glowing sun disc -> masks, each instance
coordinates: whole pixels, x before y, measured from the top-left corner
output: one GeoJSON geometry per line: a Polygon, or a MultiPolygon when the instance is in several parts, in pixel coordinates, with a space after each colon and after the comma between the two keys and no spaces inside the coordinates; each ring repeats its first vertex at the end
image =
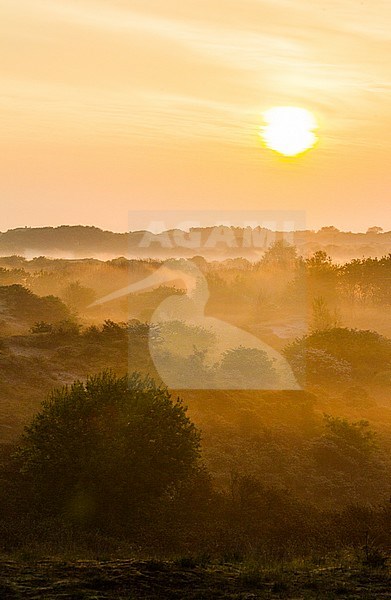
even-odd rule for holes
{"type": "Polygon", "coordinates": [[[305,109],[296,107],[285,107],[284,106],[271,108],[264,113],[264,121],[266,125],[262,126],[260,134],[265,145],[269,148],[285,156],[295,156],[313,147],[317,141],[317,137],[314,132],[317,128],[317,124],[315,118],[312,113],[305,109]]]}

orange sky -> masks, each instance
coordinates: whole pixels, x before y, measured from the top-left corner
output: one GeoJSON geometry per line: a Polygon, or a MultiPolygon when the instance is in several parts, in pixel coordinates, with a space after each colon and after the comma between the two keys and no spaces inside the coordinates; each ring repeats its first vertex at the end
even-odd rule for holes
{"type": "Polygon", "coordinates": [[[0,230],[25,225],[91,224],[120,231],[128,228],[128,212],[137,208],[305,210],[309,228],[332,224],[347,230],[363,230],[375,224],[391,230],[391,4],[389,0],[151,0],[0,0],[0,97],[1,143],[0,190],[3,207],[0,230]],[[262,147],[258,135],[263,111],[275,105],[298,105],[313,111],[320,125],[318,147],[290,162],[262,147]]]}

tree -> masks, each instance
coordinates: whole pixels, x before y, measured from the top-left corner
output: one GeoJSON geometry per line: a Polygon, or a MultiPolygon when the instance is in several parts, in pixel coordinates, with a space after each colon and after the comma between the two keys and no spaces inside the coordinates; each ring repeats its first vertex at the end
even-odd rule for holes
{"type": "Polygon", "coordinates": [[[83,286],[79,281],[75,281],[68,284],[68,285],[64,290],[62,295],[65,302],[73,311],[81,311],[87,308],[96,298],[96,294],[94,290],[90,288],[83,286]]]}
{"type": "Polygon", "coordinates": [[[339,266],[333,263],[331,257],[323,250],[317,251],[310,257],[305,260],[305,264],[307,279],[308,293],[314,297],[321,296],[327,299],[334,301],[337,295],[337,286],[339,282],[340,268],[339,266]]]}
{"type": "Polygon", "coordinates": [[[323,499],[329,506],[340,507],[344,504],[359,502],[360,504],[381,502],[389,492],[389,468],[384,455],[379,447],[376,434],[371,428],[368,421],[363,420],[351,422],[344,418],[325,415],[325,429],[323,434],[313,440],[312,445],[314,463],[318,476],[322,479],[323,499]]]}
{"type": "Polygon", "coordinates": [[[389,283],[391,275],[391,253],[379,259],[377,258],[369,258],[355,259],[341,267],[341,292],[349,301],[358,302],[364,304],[391,304],[391,287],[389,283]]]}
{"type": "Polygon", "coordinates": [[[199,452],[199,434],[189,419],[180,398],[174,402],[166,388],[158,387],[152,379],[136,373],[119,378],[109,370],[90,378],[84,383],[77,381],[71,386],[54,391],[26,431],[18,452],[21,469],[38,504],[49,513],[100,526],[112,523],[125,527],[127,522],[147,514],[149,509],[166,494],[175,495],[175,487],[195,471],[199,452]]]}
{"type": "Polygon", "coordinates": [[[368,421],[362,420],[355,422],[349,422],[346,418],[333,417],[329,415],[324,415],[326,429],[326,433],[320,438],[315,441],[313,445],[315,457],[319,465],[325,469],[341,470],[347,472],[356,471],[360,471],[377,449],[376,434],[370,429],[368,421]]]}
{"type": "Polygon", "coordinates": [[[311,275],[315,274],[316,275],[321,276],[330,273],[334,273],[338,271],[338,266],[333,264],[332,259],[326,252],[322,250],[318,250],[310,257],[305,260],[305,263],[311,275]]]}
{"type": "Polygon", "coordinates": [[[324,233],[329,233],[333,234],[340,233],[340,230],[334,226],[324,226],[318,231],[324,233]]]}
{"type": "Polygon", "coordinates": [[[373,226],[368,228],[366,233],[369,234],[376,234],[376,235],[383,232],[383,228],[378,226],[373,226]]]}
{"type": "Polygon", "coordinates": [[[320,296],[313,299],[312,304],[312,324],[311,328],[312,332],[320,331],[328,329],[337,328],[340,324],[340,320],[338,312],[335,308],[333,312],[331,312],[325,299],[321,296],[320,296]]]}
{"type": "Polygon", "coordinates": [[[326,414],[324,416],[326,428],[330,431],[333,436],[339,440],[340,444],[346,447],[348,446],[355,449],[360,452],[365,456],[367,456],[373,452],[377,447],[376,442],[376,435],[369,427],[369,421],[362,420],[355,422],[350,422],[346,419],[338,417],[334,417],[326,414]]]}
{"type": "Polygon", "coordinates": [[[277,241],[267,249],[261,261],[261,265],[270,266],[274,268],[289,269],[293,268],[296,264],[297,260],[297,251],[296,247],[290,244],[283,239],[277,241]]]}

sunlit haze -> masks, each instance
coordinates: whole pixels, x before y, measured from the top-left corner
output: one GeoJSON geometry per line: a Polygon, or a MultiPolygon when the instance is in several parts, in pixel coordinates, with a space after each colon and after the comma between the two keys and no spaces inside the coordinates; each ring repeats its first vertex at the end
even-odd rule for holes
{"type": "MultiPolygon", "coordinates": [[[[1,47],[0,87],[1,117],[1,193],[3,208],[0,230],[27,225],[89,224],[122,232],[128,228],[128,212],[137,209],[193,209],[304,210],[308,227],[316,229],[329,224],[352,232],[376,225],[391,230],[390,195],[391,84],[390,79],[391,6],[388,0],[356,3],[352,0],[327,0],[312,3],[301,0],[149,0],[2,0],[0,7],[1,47]],[[298,148],[299,155],[288,161],[271,149],[276,140],[266,145],[259,139],[266,111],[274,107],[297,107],[307,110],[316,120],[317,130],[308,129],[298,148]],[[312,150],[301,153],[315,137],[319,139],[312,150]]],[[[285,146],[286,154],[296,154],[296,149],[285,146]]]]}

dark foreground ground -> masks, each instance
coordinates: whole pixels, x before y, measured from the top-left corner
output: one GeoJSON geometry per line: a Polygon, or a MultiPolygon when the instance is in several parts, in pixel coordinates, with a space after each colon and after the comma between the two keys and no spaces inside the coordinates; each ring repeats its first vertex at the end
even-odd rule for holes
{"type": "Polygon", "coordinates": [[[341,568],[335,567],[304,569],[265,569],[254,567],[234,565],[217,565],[197,566],[186,560],[174,562],[140,561],[131,560],[62,562],[47,560],[36,562],[4,561],[0,561],[0,599],[80,599],[171,599],[220,599],[243,600],[275,598],[300,599],[312,599],[349,598],[381,600],[391,597],[391,579],[388,569],[341,568]]]}

